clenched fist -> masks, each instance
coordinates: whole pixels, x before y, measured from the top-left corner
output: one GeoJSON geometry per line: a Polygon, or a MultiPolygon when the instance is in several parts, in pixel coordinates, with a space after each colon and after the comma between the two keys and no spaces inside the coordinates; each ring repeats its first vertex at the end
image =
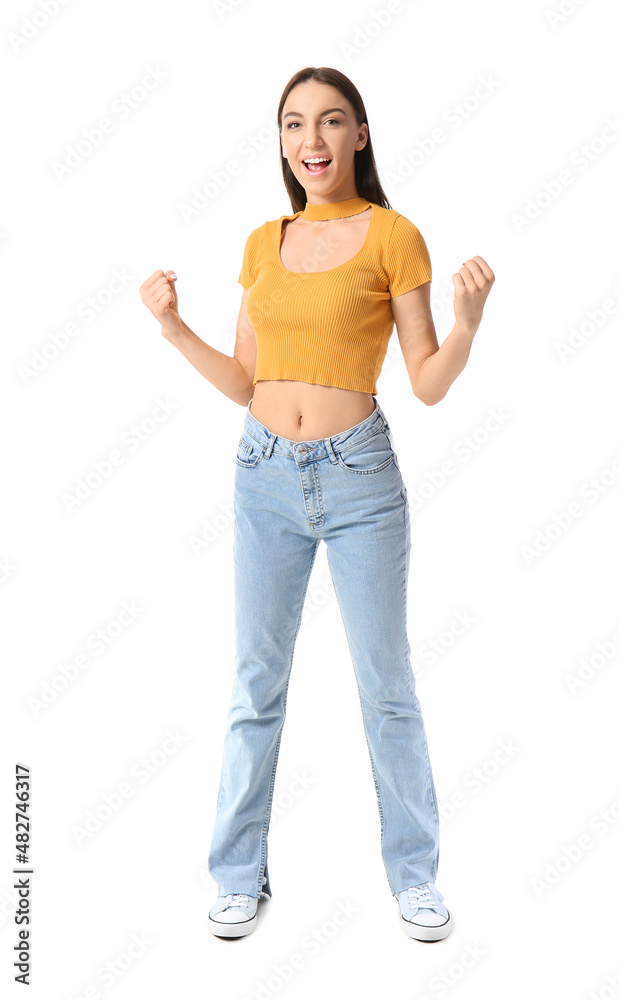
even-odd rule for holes
{"type": "Polygon", "coordinates": [[[140,287],[140,293],[142,301],[152,313],[161,325],[163,337],[173,336],[181,331],[181,321],[178,310],[178,300],[175,288],[176,274],[171,269],[165,273],[161,270],[156,270],[140,287]]]}
{"type": "Polygon", "coordinates": [[[454,286],[454,311],[456,320],[475,332],[480,324],[484,305],[495,280],[495,275],[485,260],[480,255],[475,255],[462,265],[460,269],[452,275],[454,286]]]}

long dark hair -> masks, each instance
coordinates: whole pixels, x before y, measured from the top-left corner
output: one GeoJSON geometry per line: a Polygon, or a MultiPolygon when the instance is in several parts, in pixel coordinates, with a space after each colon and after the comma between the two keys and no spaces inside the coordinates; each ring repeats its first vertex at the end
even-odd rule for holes
{"type": "MultiPolygon", "coordinates": [[[[387,209],[392,209],[379,180],[364,103],[357,89],[349,78],[336,69],[328,67],[310,67],[300,70],[292,76],[286,85],[280,99],[277,115],[279,133],[281,138],[283,108],[290,91],[298,84],[311,80],[333,86],[349,101],[353,108],[357,125],[368,124],[368,138],[364,148],[355,152],[354,160],[355,180],[358,195],[387,209]]],[[[289,194],[293,213],[304,210],[306,203],[306,191],[297,180],[283,154],[280,140],[280,160],[284,183],[289,194]]]]}

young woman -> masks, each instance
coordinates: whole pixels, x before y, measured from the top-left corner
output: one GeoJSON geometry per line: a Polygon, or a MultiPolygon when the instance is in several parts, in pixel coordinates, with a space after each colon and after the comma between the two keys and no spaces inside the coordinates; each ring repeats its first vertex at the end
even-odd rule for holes
{"type": "Polygon", "coordinates": [[[482,257],[471,258],[453,275],[455,326],[439,349],[430,307],[431,264],[425,241],[414,223],[390,207],[378,178],[364,105],[353,83],[336,69],[308,67],[295,74],[285,87],[278,109],[281,167],[294,213],[261,224],[247,237],[239,280],[243,288],[233,358],[200,340],[179,317],[174,272],[155,271],[140,288],[143,301],[161,324],[163,335],[222,393],[247,408],[236,457],[234,507],[236,673],[229,712],[209,869],[220,891],[209,917],[209,930],[221,937],[239,937],[255,929],[259,899],[272,896],[267,865],[267,835],[294,648],[310,574],[320,541],[326,542],[328,562],[353,661],[379,808],[382,858],[407,934],[419,940],[438,940],[449,934],[451,917],[435,884],[439,855],[439,815],[421,708],[416,692],[407,633],[407,584],[410,556],[410,526],[407,496],[387,418],[376,398],[376,384],[395,322],[413,393],[428,406],[441,400],[466,363],[494,275],[482,257]]]}

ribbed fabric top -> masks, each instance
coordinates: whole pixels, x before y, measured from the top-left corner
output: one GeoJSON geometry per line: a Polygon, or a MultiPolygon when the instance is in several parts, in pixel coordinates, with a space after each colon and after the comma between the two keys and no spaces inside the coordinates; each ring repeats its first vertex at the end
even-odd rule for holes
{"type": "Polygon", "coordinates": [[[257,352],[254,380],[286,379],[345,388],[377,394],[376,382],[381,371],[394,323],[390,300],[432,279],[431,260],[424,240],[416,225],[399,213],[359,197],[320,205],[308,203],[302,211],[268,221],[250,233],[245,246],[239,281],[247,290],[247,316],[256,336],[257,352]],[[281,261],[280,250],[285,224],[301,215],[312,220],[346,217],[367,210],[370,206],[373,210],[363,247],[345,263],[325,271],[290,272],[281,261]]]}

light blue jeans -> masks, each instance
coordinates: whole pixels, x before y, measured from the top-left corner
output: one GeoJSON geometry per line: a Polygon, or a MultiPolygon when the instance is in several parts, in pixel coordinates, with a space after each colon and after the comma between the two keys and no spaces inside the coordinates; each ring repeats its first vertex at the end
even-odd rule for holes
{"type": "Polygon", "coordinates": [[[221,894],[272,895],[267,865],[270,816],[294,648],[311,571],[321,539],[326,542],[329,567],[353,662],[378,804],[381,829],[381,854],[392,894],[436,878],[439,856],[439,816],[424,724],[411,664],[407,627],[407,582],[410,559],[410,526],[407,496],[385,415],[374,396],[375,411],[355,426],[323,439],[298,442],[273,433],[252,415],[249,402],[236,456],[234,510],[235,676],[224,744],[220,786],[208,866],[221,894]]]}

